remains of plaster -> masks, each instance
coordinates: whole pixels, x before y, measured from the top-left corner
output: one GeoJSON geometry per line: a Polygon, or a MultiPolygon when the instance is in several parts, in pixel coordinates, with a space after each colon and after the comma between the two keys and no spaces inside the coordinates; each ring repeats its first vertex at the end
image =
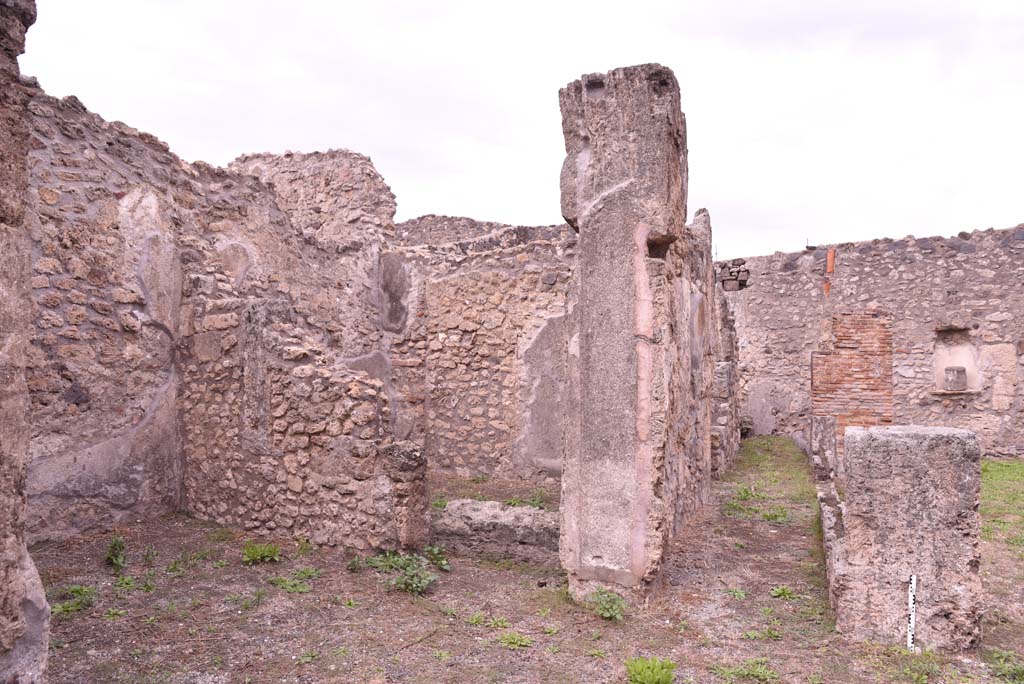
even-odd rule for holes
{"type": "Polygon", "coordinates": [[[573,326],[567,360],[569,405],[573,412],[565,428],[562,485],[561,557],[575,595],[585,594],[595,586],[610,585],[640,594],[655,575],[668,539],[684,513],[705,500],[711,472],[710,400],[714,340],[708,329],[714,321],[709,236],[700,227],[686,228],[686,142],[678,86],[671,71],[656,64],[585,76],[559,92],[567,154],[561,177],[563,217],[579,232],[577,276],[572,293],[573,326]]]}

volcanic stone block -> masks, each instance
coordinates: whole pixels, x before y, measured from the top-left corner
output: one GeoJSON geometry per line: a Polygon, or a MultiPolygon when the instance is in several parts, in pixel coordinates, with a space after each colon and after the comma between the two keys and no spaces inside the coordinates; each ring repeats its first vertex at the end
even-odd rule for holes
{"type": "MultiPolygon", "coordinates": [[[[660,563],[675,504],[671,487],[666,487],[664,450],[669,396],[666,365],[655,362],[673,342],[660,336],[659,303],[667,297],[657,277],[674,258],[669,247],[684,234],[686,211],[685,121],[681,112],[678,85],[670,69],[657,65],[644,65],[584,76],[559,92],[567,156],[561,174],[562,213],[568,223],[579,231],[577,304],[578,330],[570,345],[570,381],[575,396],[563,453],[561,559],[569,574],[570,590],[577,596],[603,584],[638,591],[651,580],[660,563]]],[[[681,319],[674,334],[684,338],[692,327],[681,319]]]]}
{"type": "Polygon", "coordinates": [[[836,612],[838,631],[853,638],[906,645],[909,622],[908,591],[911,575],[916,577],[916,645],[927,649],[960,650],[978,645],[982,614],[982,589],[979,576],[979,538],[980,450],[975,435],[968,431],[949,428],[902,426],[845,429],[844,474],[832,512],[837,514],[832,535],[825,534],[831,599],[836,612]]]}

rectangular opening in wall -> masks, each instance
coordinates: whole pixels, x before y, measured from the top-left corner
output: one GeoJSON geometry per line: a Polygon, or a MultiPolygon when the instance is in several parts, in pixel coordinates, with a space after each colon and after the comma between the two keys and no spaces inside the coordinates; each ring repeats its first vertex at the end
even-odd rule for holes
{"type": "Polygon", "coordinates": [[[676,236],[659,236],[647,238],[648,257],[650,258],[663,260],[667,258],[668,252],[672,243],[676,240],[676,236]]]}
{"type": "Polygon", "coordinates": [[[945,328],[936,331],[933,362],[934,393],[963,393],[979,391],[981,384],[978,369],[978,351],[972,340],[969,328],[945,328]]]}

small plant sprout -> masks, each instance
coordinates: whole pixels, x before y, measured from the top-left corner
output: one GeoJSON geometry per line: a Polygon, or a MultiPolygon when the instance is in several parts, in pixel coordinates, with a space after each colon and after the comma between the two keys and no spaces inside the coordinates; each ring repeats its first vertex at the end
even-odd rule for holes
{"type": "Polygon", "coordinates": [[[501,617],[493,617],[488,621],[487,626],[491,628],[501,629],[508,628],[510,624],[507,618],[501,617]]]}
{"type": "Polygon", "coordinates": [[[533,645],[533,640],[527,636],[511,631],[500,634],[499,643],[504,647],[511,650],[519,650],[528,648],[533,645]]]}
{"type": "Polygon", "coordinates": [[[736,588],[727,589],[725,593],[731,597],[738,600],[743,600],[747,597],[747,593],[745,590],[736,588]]]}
{"type": "Polygon", "coordinates": [[[118,575],[123,573],[127,566],[128,562],[127,558],[126,543],[123,537],[117,535],[110,540],[105,558],[105,563],[113,568],[118,575]]]}
{"type": "Polygon", "coordinates": [[[772,597],[784,600],[794,600],[798,597],[793,589],[785,585],[781,585],[772,588],[769,593],[772,597]]]}
{"type": "Polygon", "coordinates": [[[444,547],[437,545],[428,545],[423,548],[423,554],[434,566],[443,571],[447,572],[451,570],[451,565],[446,557],[446,553],[444,547]]]}
{"type": "Polygon", "coordinates": [[[318,652],[312,650],[308,650],[301,654],[296,660],[297,664],[302,665],[307,665],[312,663],[321,657],[318,652]]]}
{"type": "Polygon", "coordinates": [[[590,604],[594,613],[600,617],[607,620],[619,622],[623,620],[626,604],[623,598],[618,594],[605,589],[598,589],[587,596],[587,600],[590,604]]]}
{"type": "Polygon", "coordinates": [[[62,601],[51,604],[51,612],[55,617],[83,611],[92,606],[96,591],[93,587],[81,585],[70,585],[56,592],[53,599],[65,599],[62,601]]]}
{"type": "Polygon", "coordinates": [[[486,620],[486,616],[481,612],[475,612],[469,616],[466,621],[468,625],[475,626],[479,626],[484,624],[486,620]]]}
{"type": "Polygon", "coordinates": [[[128,614],[127,610],[111,608],[104,613],[103,618],[110,621],[118,620],[124,617],[128,614]]]}

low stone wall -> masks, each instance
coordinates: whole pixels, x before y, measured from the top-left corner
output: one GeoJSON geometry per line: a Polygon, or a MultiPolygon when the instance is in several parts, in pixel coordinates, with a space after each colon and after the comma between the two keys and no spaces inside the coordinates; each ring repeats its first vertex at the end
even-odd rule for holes
{"type": "Polygon", "coordinates": [[[893,427],[847,428],[841,455],[836,446],[834,418],[815,416],[811,440],[822,520],[830,600],[836,613],[836,631],[856,639],[906,646],[909,626],[908,592],[912,575],[916,581],[914,644],[923,648],[955,651],[976,647],[980,638],[982,611],[979,540],[980,451],[976,437],[968,431],[946,428],[906,426],[893,427]]]}
{"type": "Polygon", "coordinates": [[[498,560],[512,559],[517,561],[548,566],[558,566],[559,513],[526,506],[509,506],[497,501],[479,501],[471,499],[451,500],[432,523],[433,539],[455,553],[498,560]]]}

